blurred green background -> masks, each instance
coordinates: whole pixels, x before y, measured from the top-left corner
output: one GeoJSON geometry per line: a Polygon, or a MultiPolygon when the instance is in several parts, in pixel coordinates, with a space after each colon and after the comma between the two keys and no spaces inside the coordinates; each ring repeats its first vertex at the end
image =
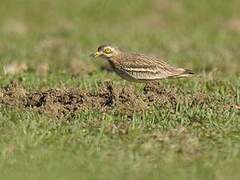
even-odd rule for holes
{"type": "MultiPolygon", "coordinates": [[[[97,83],[111,78],[116,84],[125,84],[120,78],[101,69],[107,63],[89,58],[89,54],[95,51],[99,45],[109,43],[118,46],[126,51],[150,54],[166,57],[170,63],[194,70],[199,78],[195,79],[163,82],[166,87],[175,86],[187,92],[204,92],[227,104],[239,107],[240,99],[240,49],[240,25],[239,0],[203,0],[199,1],[187,0],[74,0],[1,0],[0,11],[0,79],[1,86],[8,84],[12,80],[19,80],[27,90],[56,87],[61,88],[81,87],[87,89],[96,89],[97,83]],[[43,66],[43,70],[38,70],[39,66],[43,66]]],[[[93,111],[81,113],[78,117],[69,122],[50,118],[27,109],[9,108],[1,104],[0,123],[0,164],[1,172],[0,179],[136,179],[215,179],[219,180],[228,179],[239,179],[240,175],[238,171],[240,163],[240,125],[239,109],[227,110],[220,114],[212,111],[210,107],[189,109],[189,119],[182,110],[172,120],[167,109],[161,110],[160,114],[149,114],[143,117],[139,116],[129,123],[125,116],[116,117],[112,114],[104,114],[93,111]],[[120,122],[128,125],[128,134],[114,133],[108,129],[120,122]],[[201,126],[196,126],[191,123],[191,117],[198,113],[201,120],[201,126]],[[91,123],[99,120],[100,124],[96,126],[91,123]],[[182,134],[180,126],[185,129],[182,134]]]]}
{"type": "Polygon", "coordinates": [[[107,0],[97,1],[93,0],[85,1],[79,1],[73,0],[65,1],[61,0],[57,1],[9,0],[11,1],[3,1],[0,10],[1,36],[1,62],[9,62],[10,60],[25,61],[33,64],[46,61],[53,64],[52,68],[65,68],[61,64],[74,58],[80,58],[85,61],[89,61],[88,54],[95,50],[99,45],[109,43],[118,46],[127,51],[133,51],[142,52],[164,56],[172,62],[183,65],[198,71],[207,71],[216,70],[229,74],[234,74],[239,72],[239,15],[238,11],[239,5],[239,1],[235,0],[224,1],[210,0],[205,0],[198,2],[189,0],[179,1],[170,0],[170,1],[159,0],[143,1],[145,0],[127,1],[113,1],[107,0]]]}

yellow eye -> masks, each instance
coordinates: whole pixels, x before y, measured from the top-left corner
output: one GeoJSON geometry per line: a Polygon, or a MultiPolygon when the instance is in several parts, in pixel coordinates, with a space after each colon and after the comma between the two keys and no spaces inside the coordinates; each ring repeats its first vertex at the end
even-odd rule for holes
{"type": "Polygon", "coordinates": [[[105,48],[104,51],[104,53],[108,54],[112,53],[112,50],[109,48],[105,48]]]}

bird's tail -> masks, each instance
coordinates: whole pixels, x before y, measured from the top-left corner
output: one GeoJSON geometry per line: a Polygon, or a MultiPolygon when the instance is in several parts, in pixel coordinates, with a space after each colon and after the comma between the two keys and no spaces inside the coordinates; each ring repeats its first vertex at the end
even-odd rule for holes
{"type": "Polygon", "coordinates": [[[179,73],[176,75],[175,76],[176,78],[183,77],[190,77],[194,75],[194,72],[192,70],[186,69],[179,69],[179,73]]]}
{"type": "Polygon", "coordinates": [[[178,76],[181,77],[190,77],[194,75],[194,72],[193,71],[188,69],[184,69],[184,71],[178,76]]]}

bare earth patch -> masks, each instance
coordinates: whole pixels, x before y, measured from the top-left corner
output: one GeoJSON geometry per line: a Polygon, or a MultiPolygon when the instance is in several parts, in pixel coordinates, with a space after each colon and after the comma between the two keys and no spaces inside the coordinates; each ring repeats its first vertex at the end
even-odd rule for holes
{"type": "Polygon", "coordinates": [[[240,32],[240,18],[238,19],[230,19],[225,25],[228,30],[235,32],[240,32]]]}
{"type": "Polygon", "coordinates": [[[15,74],[19,74],[28,70],[28,67],[26,63],[18,63],[15,61],[12,62],[8,64],[4,65],[3,70],[5,74],[9,74],[13,75],[15,74]]]}
{"type": "Polygon", "coordinates": [[[29,92],[23,88],[18,82],[12,82],[1,89],[0,103],[11,107],[30,108],[52,117],[60,118],[66,118],[68,119],[73,117],[82,111],[87,111],[93,109],[103,112],[110,112],[116,115],[123,115],[131,118],[134,113],[142,113],[148,110],[152,106],[157,106],[175,111],[178,104],[186,105],[186,102],[189,108],[195,106],[217,108],[218,101],[203,93],[198,93],[189,95],[176,88],[167,89],[158,83],[152,83],[145,85],[143,92],[137,91],[134,86],[129,85],[125,86],[115,85],[111,82],[103,82],[100,89],[95,92],[83,90],[78,88],[66,89],[51,89],[33,92],[29,92]]]}
{"type": "Polygon", "coordinates": [[[190,131],[185,127],[181,126],[177,126],[177,127],[165,132],[159,131],[158,130],[145,135],[144,139],[145,143],[143,145],[145,151],[146,147],[151,151],[152,150],[152,146],[156,145],[160,145],[161,148],[164,149],[169,152],[174,152],[179,153],[186,157],[188,159],[195,158],[199,156],[202,151],[202,148],[199,143],[201,136],[195,134],[190,131]],[[150,145],[150,148],[147,147],[150,145]]]}
{"type": "Polygon", "coordinates": [[[16,19],[10,19],[6,20],[2,27],[3,31],[4,32],[8,34],[22,35],[26,35],[28,31],[28,28],[24,22],[16,19]]]}

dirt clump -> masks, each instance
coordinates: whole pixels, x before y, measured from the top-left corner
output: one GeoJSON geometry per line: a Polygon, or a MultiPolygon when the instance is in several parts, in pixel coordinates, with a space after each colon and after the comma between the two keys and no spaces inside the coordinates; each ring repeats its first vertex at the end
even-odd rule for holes
{"type": "Polygon", "coordinates": [[[12,81],[12,82],[3,88],[2,87],[1,92],[0,103],[3,104],[13,106],[20,106],[24,101],[26,97],[26,93],[27,93],[25,89],[18,83],[16,81],[12,81]]]}
{"type": "Polygon", "coordinates": [[[135,112],[142,112],[147,108],[146,104],[141,97],[140,94],[138,94],[133,86],[123,86],[125,87],[119,86],[114,86],[112,82],[108,81],[104,82],[103,86],[95,95],[95,97],[97,97],[94,102],[98,102],[97,99],[104,99],[104,101],[99,104],[102,107],[107,107],[113,109],[115,109],[115,113],[123,115],[126,115],[131,117],[135,112]]]}
{"type": "Polygon", "coordinates": [[[17,107],[21,107],[34,109],[41,113],[51,116],[59,118],[67,117],[68,118],[74,117],[77,114],[82,111],[86,111],[91,109],[95,109],[102,112],[111,111],[115,114],[119,114],[123,115],[132,116],[136,112],[143,112],[145,109],[145,104],[139,95],[135,91],[135,89],[131,86],[122,87],[120,86],[115,86],[110,82],[104,82],[102,86],[99,90],[95,92],[85,91],[77,88],[69,89],[51,89],[33,92],[28,92],[19,84],[15,82],[11,82],[10,84],[2,88],[1,91],[0,103],[6,105],[17,107]]]}
{"type": "Polygon", "coordinates": [[[153,82],[146,84],[146,85],[143,90],[144,95],[145,97],[145,101],[148,101],[149,106],[150,105],[155,104],[159,106],[170,106],[174,108],[177,106],[177,98],[179,94],[176,89],[172,88],[168,90],[165,88],[163,86],[160,82],[153,82]]]}
{"type": "Polygon", "coordinates": [[[200,92],[196,93],[193,97],[191,102],[191,106],[202,106],[212,104],[210,103],[214,100],[213,99],[211,96],[207,95],[202,92],[200,92]]]}
{"type": "Polygon", "coordinates": [[[133,115],[143,113],[149,109],[149,107],[156,106],[163,108],[168,108],[171,112],[175,112],[179,104],[184,105],[187,103],[189,107],[201,105],[201,106],[208,105],[214,101],[203,93],[200,93],[189,95],[178,89],[173,87],[168,89],[164,88],[160,83],[150,83],[145,86],[142,92],[136,90],[135,86],[129,85],[123,86],[114,84],[110,81],[103,82],[97,91],[89,91],[76,88],[38,90],[34,92],[25,90],[19,83],[14,81],[0,89],[0,104],[7,105],[12,107],[29,108],[35,110],[40,113],[45,114],[52,117],[69,119],[74,117],[83,111],[96,110],[101,112],[105,112],[126,117],[132,119],[133,115]]]}

